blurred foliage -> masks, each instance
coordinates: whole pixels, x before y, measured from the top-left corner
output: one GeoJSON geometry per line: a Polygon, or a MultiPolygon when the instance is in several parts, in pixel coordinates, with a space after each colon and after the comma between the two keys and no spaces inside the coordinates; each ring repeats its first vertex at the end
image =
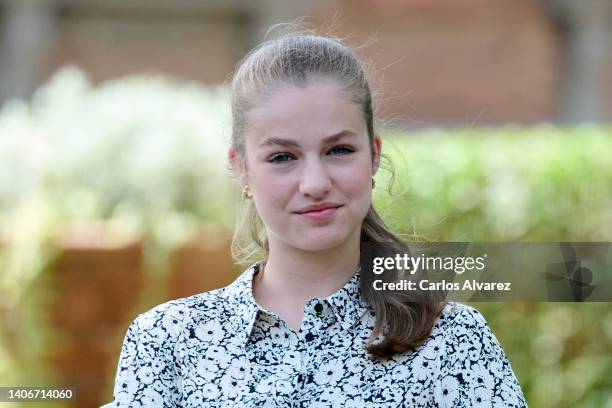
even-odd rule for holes
{"type": "MultiPolygon", "coordinates": [[[[378,208],[388,222],[397,230],[406,231],[413,229],[420,234],[441,241],[493,241],[497,242],[596,241],[610,242],[612,238],[612,127],[590,126],[561,129],[546,125],[528,128],[506,127],[449,131],[430,129],[406,135],[387,135],[382,151],[389,155],[396,167],[395,182],[390,194],[376,194],[375,199],[378,208]]],[[[377,176],[381,186],[388,185],[389,173],[382,170],[377,176]]]]}
{"type": "MultiPolygon", "coordinates": [[[[147,270],[162,272],[168,255],[176,245],[191,238],[204,223],[216,223],[231,231],[239,198],[238,184],[230,180],[225,158],[231,128],[227,90],[160,78],[130,77],[93,87],[80,71],[71,67],[58,73],[47,86],[40,89],[29,104],[13,100],[0,111],[0,362],[0,382],[7,385],[34,378],[48,378],[43,370],[33,375],[35,367],[23,365],[29,354],[41,354],[53,333],[40,316],[41,294],[33,291],[36,281],[55,256],[53,241],[68,225],[88,220],[105,220],[116,233],[116,240],[145,239],[147,270]],[[28,352],[15,355],[15,343],[28,352]]],[[[486,129],[424,130],[403,134],[388,133],[382,144],[396,167],[395,182],[389,194],[385,189],[391,175],[382,169],[377,175],[374,203],[393,230],[441,241],[612,241],[612,129],[600,126],[582,126],[565,129],[544,125],[530,128],[507,127],[486,129]]],[[[612,407],[612,304],[483,303],[474,305],[482,311],[506,351],[531,407],[612,407]]]]}

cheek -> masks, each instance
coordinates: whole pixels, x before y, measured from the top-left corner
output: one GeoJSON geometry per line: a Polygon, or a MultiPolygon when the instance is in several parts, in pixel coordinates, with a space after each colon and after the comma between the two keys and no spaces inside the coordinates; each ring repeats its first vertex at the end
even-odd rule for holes
{"type": "Polygon", "coordinates": [[[261,194],[268,194],[272,200],[272,198],[280,199],[287,194],[294,182],[293,178],[291,176],[280,174],[270,171],[261,171],[252,177],[252,181],[254,188],[261,194]]]}
{"type": "Polygon", "coordinates": [[[366,165],[355,166],[340,175],[341,179],[338,180],[338,184],[346,195],[353,197],[364,196],[368,196],[369,198],[372,177],[370,169],[366,165]]]}
{"type": "Polygon", "coordinates": [[[255,192],[256,200],[256,205],[260,214],[265,218],[269,213],[271,217],[279,214],[279,210],[286,207],[290,197],[292,186],[292,181],[289,177],[261,169],[251,172],[251,178],[250,182],[255,192]]]}

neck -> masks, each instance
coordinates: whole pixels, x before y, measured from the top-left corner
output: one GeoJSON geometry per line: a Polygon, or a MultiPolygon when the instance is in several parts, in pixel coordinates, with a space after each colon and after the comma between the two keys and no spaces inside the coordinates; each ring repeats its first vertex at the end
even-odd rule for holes
{"type": "MultiPolygon", "coordinates": [[[[287,246],[275,240],[270,240],[270,250],[268,259],[263,269],[263,273],[258,274],[257,290],[263,297],[302,305],[309,299],[314,297],[323,298],[334,293],[344,286],[358,268],[360,251],[359,246],[361,232],[359,228],[344,243],[337,247],[327,249],[323,251],[306,251],[287,246]]],[[[265,299],[261,299],[263,303],[268,303],[265,299]]]]}

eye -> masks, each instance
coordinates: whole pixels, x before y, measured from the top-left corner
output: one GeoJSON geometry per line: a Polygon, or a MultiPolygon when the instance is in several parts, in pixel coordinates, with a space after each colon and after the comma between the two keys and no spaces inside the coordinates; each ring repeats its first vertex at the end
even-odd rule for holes
{"type": "Polygon", "coordinates": [[[342,154],[349,154],[355,151],[351,148],[346,146],[335,146],[329,151],[332,152],[342,154]]]}
{"type": "Polygon", "coordinates": [[[292,159],[291,155],[287,153],[280,153],[273,155],[268,161],[268,162],[273,163],[279,163],[286,162],[292,159]]]}

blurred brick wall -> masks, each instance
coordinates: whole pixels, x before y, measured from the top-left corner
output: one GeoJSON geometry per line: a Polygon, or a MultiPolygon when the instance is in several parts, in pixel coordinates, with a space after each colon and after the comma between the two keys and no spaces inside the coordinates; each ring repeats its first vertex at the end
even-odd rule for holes
{"type": "MultiPolygon", "coordinates": [[[[110,7],[99,1],[90,0],[97,8],[75,6],[78,1],[57,9],[56,39],[51,50],[47,78],[61,65],[73,63],[83,67],[96,82],[132,73],[150,72],[165,73],[206,83],[219,83],[229,78],[236,63],[252,45],[261,40],[264,31],[274,19],[287,22],[300,15],[309,16],[319,27],[328,27],[335,20],[333,33],[347,37],[349,45],[363,45],[374,37],[376,43],[363,49],[363,55],[377,67],[373,85],[382,95],[379,113],[387,124],[403,128],[443,125],[475,126],[514,122],[526,124],[559,119],[563,108],[565,40],[553,14],[538,0],[339,0],[312,2],[309,10],[278,1],[268,0],[249,8],[249,2],[229,1],[220,11],[208,12],[204,3],[183,2],[199,12],[186,11],[177,6],[172,14],[142,7],[127,7],[116,1],[110,7]],[[282,9],[285,18],[280,19],[278,9],[282,9]]],[[[612,118],[612,90],[607,104],[612,118]]]]}
{"type": "Polygon", "coordinates": [[[365,49],[364,55],[378,66],[378,88],[384,90],[383,101],[387,108],[385,116],[394,117],[398,115],[407,119],[402,125],[422,126],[436,123],[466,125],[488,124],[516,120],[526,123],[553,119],[556,113],[556,100],[559,96],[560,40],[551,21],[536,0],[466,0],[462,1],[450,0],[337,0],[327,13],[342,9],[342,31],[355,37],[356,43],[363,43],[370,33],[375,33],[377,43],[365,49]]]}
{"type": "Polygon", "coordinates": [[[133,73],[165,73],[184,79],[191,79],[210,84],[222,82],[230,75],[234,65],[245,51],[242,46],[243,34],[239,17],[230,15],[165,16],[154,14],[150,16],[139,16],[129,13],[89,12],[85,9],[73,10],[69,9],[59,13],[55,46],[51,53],[47,77],[65,64],[75,64],[83,68],[95,82],[101,81],[133,73]]]}

